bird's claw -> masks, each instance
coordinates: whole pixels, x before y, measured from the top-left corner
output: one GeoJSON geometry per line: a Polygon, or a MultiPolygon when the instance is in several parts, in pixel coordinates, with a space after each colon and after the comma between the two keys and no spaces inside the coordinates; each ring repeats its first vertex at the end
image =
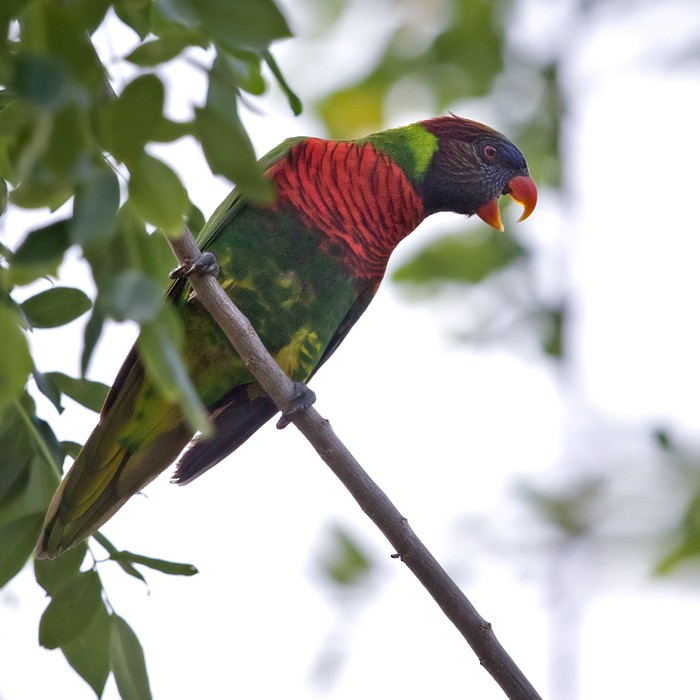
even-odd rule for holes
{"type": "Polygon", "coordinates": [[[211,275],[216,277],[219,273],[220,269],[216,258],[214,254],[210,252],[204,252],[195,261],[188,261],[184,264],[176,268],[169,273],[170,279],[177,279],[194,275],[202,276],[203,275],[211,275]]]}
{"type": "Polygon", "coordinates": [[[279,419],[276,425],[277,429],[282,429],[288,426],[295,415],[313,405],[316,400],[316,395],[309,387],[302,383],[298,382],[294,382],[296,393],[291,402],[291,406],[279,419]]]}

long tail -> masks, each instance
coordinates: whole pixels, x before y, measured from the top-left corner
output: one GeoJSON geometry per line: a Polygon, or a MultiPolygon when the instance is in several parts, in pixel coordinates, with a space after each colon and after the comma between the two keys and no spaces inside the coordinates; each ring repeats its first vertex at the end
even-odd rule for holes
{"type": "Polygon", "coordinates": [[[138,411],[147,382],[137,353],[133,350],[127,359],[103,408],[100,421],[58,488],[49,506],[42,532],[35,551],[36,558],[55,558],[90,535],[109,519],[130,497],[143,488],[174,461],[192,437],[192,432],[183,421],[176,407],[150,398],[147,412],[138,411]],[[139,435],[132,434],[137,428],[139,435]]]}

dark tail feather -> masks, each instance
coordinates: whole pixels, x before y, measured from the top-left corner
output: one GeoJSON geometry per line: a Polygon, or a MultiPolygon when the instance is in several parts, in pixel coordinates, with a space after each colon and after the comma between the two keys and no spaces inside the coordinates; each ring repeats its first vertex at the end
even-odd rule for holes
{"type": "Polygon", "coordinates": [[[214,435],[206,439],[196,439],[183,454],[178,463],[171,481],[180,485],[189,483],[233,452],[266,422],[272,418],[279,410],[267,395],[260,395],[253,399],[249,398],[251,385],[244,385],[235,388],[220,400],[211,413],[214,427],[214,435]]]}

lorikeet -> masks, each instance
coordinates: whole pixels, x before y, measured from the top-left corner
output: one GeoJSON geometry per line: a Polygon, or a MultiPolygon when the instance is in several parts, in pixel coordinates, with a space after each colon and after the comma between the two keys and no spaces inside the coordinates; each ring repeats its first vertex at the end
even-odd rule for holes
{"type": "MultiPolygon", "coordinates": [[[[329,141],[317,138],[290,138],[263,158],[262,165],[277,189],[274,202],[268,206],[247,202],[234,190],[220,206],[198,236],[201,249],[217,256],[222,287],[253,324],[266,347],[290,378],[306,383],[336,349],[377,292],[392,250],[426,217],[441,210],[477,216],[496,229],[503,230],[497,199],[506,193],[524,207],[523,219],[536,207],[537,191],[522,153],[506,137],[483,124],[449,115],[382,132],[354,141],[329,141]]],[[[103,406],[99,422],[53,497],[36,551],[38,557],[54,557],[86,538],[109,519],[127,500],[171,464],[190,442],[178,463],[173,480],[185,485],[229,455],[278,411],[257,384],[214,321],[192,294],[186,280],[177,280],[168,295],[183,318],[186,338],[184,356],[196,389],[210,411],[214,436],[196,440],[177,407],[160,396],[146,374],[136,348],[129,353],[103,406]]]]}

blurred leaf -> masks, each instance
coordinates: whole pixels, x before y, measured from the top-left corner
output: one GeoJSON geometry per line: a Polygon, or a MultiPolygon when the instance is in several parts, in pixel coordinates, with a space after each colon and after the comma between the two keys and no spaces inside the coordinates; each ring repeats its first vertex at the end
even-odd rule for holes
{"type": "Polygon", "coordinates": [[[66,454],[73,459],[77,457],[79,453],[82,448],[81,444],[73,441],[63,440],[60,444],[66,454]]]}
{"type": "Polygon", "coordinates": [[[557,359],[561,359],[563,351],[563,334],[566,318],[564,307],[560,306],[559,308],[552,308],[543,310],[545,325],[544,335],[542,345],[544,352],[551,357],[557,359]]]}
{"type": "Polygon", "coordinates": [[[0,412],[15,401],[22,391],[32,370],[33,364],[25,334],[18,326],[17,316],[8,309],[6,305],[0,303],[0,346],[0,412]]]}
{"type": "Polygon", "coordinates": [[[6,181],[0,177],[0,218],[3,216],[7,208],[9,199],[8,194],[8,189],[6,181]]]}
{"type": "Polygon", "coordinates": [[[318,107],[320,113],[332,137],[341,138],[357,137],[378,130],[383,122],[383,110],[385,94],[384,88],[371,84],[364,84],[337,91],[325,98],[318,107]]]}
{"type": "Polygon", "coordinates": [[[51,372],[46,375],[52,383],[55,386],[63,393],[78,403],[98,413],[100,412],[105,399],[109,390],[108,386],[100,382],[90,380],[83,378],[74,378],[59,372],[51,372]]]}
{"type": "Polygon", "coordinates": [[[104,109],[102,123],[104,140],[109,152],[122,161],[140,162],[143,158],[143,148],[148,142],[152,141],[160,123],[163,121],[164,87],[160,79],[151,73],[137,77],[127,85],[117,99],[104,109]]]}
{"type": "Polygon", "coordinates": [[[41,392],[54,406],[59,413],[62,413],[64,409],[61,403],[61,393],[56,386],[46,374],[39,372],[35,367],[32,374],[32,375],[38,388],[41,392]]]}
{"type": "Polygon", "coordinates": [[[5,514],[4,509],[7,501],[12,500],[26,485],[30,476],[30,464],[34,456],[31,441],[21,414],[11,405],[0,414],[0,453],[3,457],[0,461],[0,513],[5,514]]]}
{"type": "Polygon", "coordinates": [[[11,262],[11,269],[12,279],[18,284],[25,284],[43,275],[55,274],[65,252],[70,245],[68,229],[68,220],[64,219],[50,223],[44,227],[30,232],[16,251],[11,262]]]}
{"type": "Polygon", "coordinates": [[[33,513],[12,521],[0,526],[0,588],[17,575],[33,551],[43,523],[43,513],[33,513]]]}
{"type": "Polygon", "coordinates": [[[205,48],[207,43],[203,36],[198,32],[184,29],[173,25],[169,30],[162,32],[158,38],[146,42],[140,45],[125,58],[136,65],[143,67],[149,67],[156,66],[171,60],[180,54],[185,48],[194,45],[205,48]]]}
{"type": "Polygon", "coordinates": [[[279,67],[271,53],[265,50],[263,57],[279,84],[286,96],[293,113],[296,116],[300,115],[303,109],[302,103],[298,96],[294,93],[284,77],[279,67]]]}
{"type": "Polygon", "coordinates": [[[21,304],[21,308],[32,327],[37,328],[53,328],[64,325],[76,319],[91,309],[92,303],[85,293],[78,289],[66,287],[53,287],[31,297],[21,304]]]}
{"type": "Polygon", "coordinates": [[[657,565],[654,572],[658,575],[670,575],[680,564],[693,562],[697,564],[700,559],[700,491],[696,490],[689,502],[679,524],[675,529],[675,537],[676,543],[657,565]]]}
{"type": "MultiPolygon", "coordinates": [[[[82,572],[67,580],[56,592],[41,618],[39,629],[39,641],[42,646],[51,649],[64,645],[79,636],[87,627],[97,612],[102,602],[102,588],[98,574],[92,571],[82,572]]],[[[36,534],[37,538],[39,534],[40,523],[36,534]]]]}
{"type": "Polygon", "coordinates": [[[111,279],[101,298],[104,309],[115,319],[119,321],[130,319],[140,323],[152,322],[158,315],[165,302],[163,296],[161,288],[151,277],[138,270],[127,270],[111,279]]]}
{"type": "Polygon", "coordinates": [[[238,87],[252,94],[259,95],[265,91],[265,82],[261,70],[261,59],[260,55],[254,52],[244,51],[234,51],[236,52],[219,53],[218,57],[225,62],[232,75],[233,80],[238,87]]]}
{"type": "Polygon", "coordinates": [[[38,107],[51,110],[56,110],[65,105],[70,98],[72,91],[72,81],[67,71],[62,63],[54,57],[37,55],[25,55],[18,56],[15,70],[14,87],[19,96],[38,107]]]}
{"type": "Polygon", "coordinates": [[[206,219],[200,209],[192,203],[186,219],[186,224],[196,239],[199,232],[203,227],[206,222],[206,219]]]}
{"type": "Polygon", "coordinates": [[[530,504],[544,520],[557,528],[564,534],[570,537],[580,537],[589,532],[594,520],[593,515],[594,509],[599,503],[603,490],[604,483],[598,477],[588,477],[560,493],[549,492],[526,485],[522,488],[521,493],[530,504]]]}
{"type": "Polygon", "coordinates": [[[108,239],[114,232],[120,197],[118,178],[112,169],[108,167],[101,167],[91,172],[90,177],[80,183],[76,191],[73,212],[73,217],[70,222],[70,236],[72,242],[84,246],[108,239]]]}
{"type": "Polygon", "coordinates": [[[62,645],[61,649],[72,668],[90,685],[97,697],[101,697],[111,669],[111,617],[102,601],[92,619],[79,636],[62,645]]]}
{"type": "Polygon", "coordinates": [[[272,0],[238,0],[234,2],[227,0],[156,0],[156,6],[167,17],[188,27],[201,27],[204,32],[215,40],[232,48],[242,48],[254,50],[264,49],[275,39],[292,36],[289,28],[283,16],[272,0]]]}
{"type": "Polygon", "coordinates": [[[44,512],[58,482],[60,470],[65,455],[49,425],[35,415],[34,401],[25,391],[20,399],[2,413],[2,429],[0,433],[0,508],[0,524],[31,514],[44,512]]]}
{"type": "Polygon", "coordinates": [[[667,452],[672,452],[676,450],[676,446],[675,441],[668,430],[662,427],[658,427],[653,431],[652,436],[658,447],[667,452]]]}
{"type": "Polygon", "coordinates": [[[329,550],[320,559],[320,565],[327,578],[339,586],[348,587],[356,586],[365,580],[373,565],[370,559],[357,542],[347,531],[337,526],[331,529],[330,535],[332,539],[329,550]]]}
{"type": "Polygon", "coordinates": [[[115,13],[125,24],[133,29],[143,41],[151,32],[152,6],[151,0],[116,0],[113,5],[115,13]]]}
{"type": "Polygon", "coordinates": [[[152,697],[142,647],[136,635],[126,621],[116,615],[112,615],[111,626],[111,665],[122,700],[148,700],[152,697]]]}
{"type": "Polygon", "coordinates": [[[87,545],[83,542],[67,551],[59,557],[51,560],[45,559],[35,559],[34,564],[34,570],[37,583],[52,597],[66,582],[79,574],[81,565],[85,558],[87,551],[87,545]]]}
{"type": "Polygon", "coordinates": [[[119,563],[125,562],[142,565],[154,570],[171,575],[191,576],[198,573],[197,568],[191,564],[174,562],[145,556],[126,551],[119,551],[110,555],[110,559],[119,563]]]}
{"type": "Polygon", "coordinates": [[[229,64],[223,57],[218,56],[210,72],[210,81],[205,108],[196,109],[195,125],[207,160],[214,173],[221,174],[234,182],[250,197],[259,201],[270,201],[274,193],[270,182],[264,179],[252,145],[238,115],[237,106],[237,96],[238,88],[236,77],[229,64]]]}
{"type": "Polygon", "coordinates": [[[172,308],[165,306],[161,315],[157,320],[142,324],[141,331],[137,342],[139,351],[148,373],[166,400],[180,402],[183,415],[193,430],[199,431],[205,436],[211,434],[211,426],[208,413],[204,407],[193,385],[188,372],[179,354],[179,348],[182,337],[180,322],[172,308]]]}
{"type": "Polygon", "coordinates": [[[189,207],[189,199],[181,181],[171,168],[161,161],[144,153],[137,161],[130,166],[131,176],[129,183],[129,197],[135,211],[145,220],[170,234],[180,235],[185,215],[189,207]]]}
{"type": "Polygon", "coordinates": [[[97,343],[101,335],[104,323],[104,315],[99,305],[95,304],[91,315],[85,327],[83,341],[83,349],[81,355],[80,371],[83,376],[86,374],[91,358],[97,343]]]}
{"type": "Polygon", "coordinates": [[[410,260],[396,271],[393,276],[394,281],[418,285],[423,284],[449,283],[475,284],[507,266],[525,254],[525,250],[512,239],[496,232],[488,231],[484,233],[455,234],[442,237],[419,252],[410,260]]]}

